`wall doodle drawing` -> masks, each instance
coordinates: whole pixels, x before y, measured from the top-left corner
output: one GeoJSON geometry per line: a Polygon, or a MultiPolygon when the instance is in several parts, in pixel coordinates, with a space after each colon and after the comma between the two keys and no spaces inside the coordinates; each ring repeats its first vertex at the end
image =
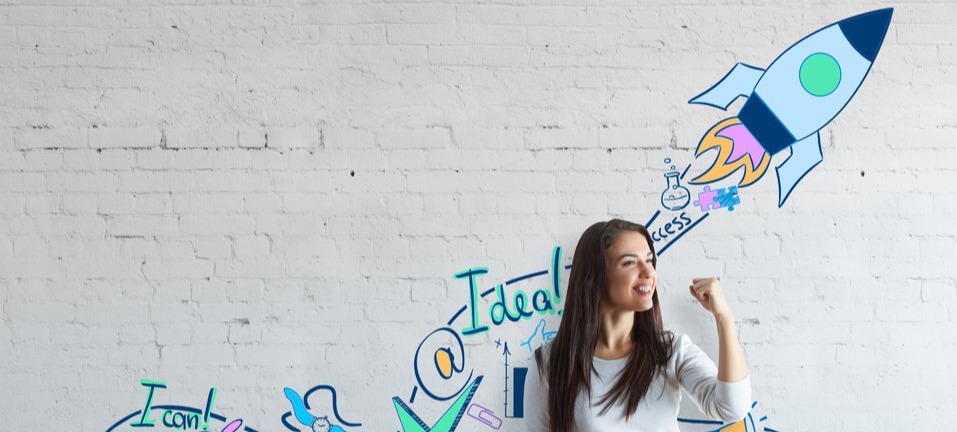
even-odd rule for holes
{"type": "Polygon", "coordinates": [[[448,327],[442,327],[431,332],[420,343],[415,352],[413,359],[413,371],[415,375],[417,384],[409,403],[414,403],[416,391],[420,388],[432,399],[438,401],[444,401],[449,400],[460,394],[472,379],[473,374],[471,370],[464,376],[466,358],[464,345],[460,336],[452,329],[448,327]],[[461,379],[451,380],[456,375],[465,377],[461,379]],[[462,385],[456,385],[457,381],[461,381],[462,385]]]}
{"type": "Polygon", "coordinates": [[[767,416],[760,416],[756,423],[755,418],[757,415],[755,412],[756,400],[751,405],[752,410],[742,419],[738,421],[729,423],[715,420],[684,418],[680,417],[677,419],[681,426],[682,432],[779,432],[774,429],[764,426],[764,424],[767,420],[767,416]]]}
{"type": "Polygon", "coordinates": [[[329,420],[328,415],[316,416],[310,412],[310,405],[308,401],[310,396],[321,390],[330,392],[333,413],[335,420],[342,424],[352,427],[359,427],[362,423],[354,423],[346,421],[341,417],[338,411],[337,398],[337,394],[334,387],[327,385],[320,385],[310,388],[302,398],[295,390],[288,387],[283,389],[283,393],[291,405],[293,411],[284,413],[281,418],[283,425],[292,432],[300,432],[300,429],[295,427],[289,423],[289,418],[293,417],[302,425],[307,427],[313,432],[346,432],[346,430],[329,420]]]}
{"type": "Polygon", "coordinates": [[[180,405],[153,405],[154,397],[158,389],[166,389],[167,385],[163,381],[147,379],[141,379],[140,384],[148,389],[146,399],[142,409],[130,413],[114,423],[104,432],[113,432],[124,425],[141,430],[150,430],[155,428],[171,431],[193,431],[210,432],[218,430],[222,432],[235,432],[241,430],[248,432],[258,432],[257,430],[243,424],[242,419],[236,419],[220,428],[213,427],[211,420],[226,423],[228,418],[213,411],[217,393],[217,388],[211,388],[208,393],[203,408],[180,405]]]}
{"type": "MultiPolygon", "coordinates": [[[[764,69],[737,62],[715,85],[687,101],[726,110],[740,97],[747,99],[735,116],[718,121],[700,138],[692,158],[715,157],[709,168],[685,180],[691,167],[665,158],[664,189],[654,189],[654,213],[646,223],[659,257],[711,215],[722,218],[726,211],[737,216],[750,210],[742,204],[742,194],[764,177],[777,154],[791,150],[777,168],[777,207],[781,209],[799,183],[824,160],[819,133],[843,111],[868,76],[887,34],[894,9],[886,8],[849,17],[821,28],[788,47],[764,69]]],[[[549,331],[547,318],[558,319],[563,314],[562,273],[572,267],[562,262],[563,247],[554,246],[547,268],[497,283],[488,283],[489,267],[472,266],[451,276],[465,303],[420,341],[411,360],[415,381],[407,402],[397,395],[390,398],[402,432],[454,432],[464,420],[481,429],[509,430],[508,422],[520,422],[524,417],[525,380],[530,368],[510,363],[511,350],[505,337],[482,335],[517,324],[524,339],[512,341],[526,361],[534,350],[552,340],[558,331],[549,331]],[[470,359],[463,338],[476,336],[495,343],[495,355],[502,354],[504,369],[504,392],[493,381],[494,399],[476,401],[476,394],[486,376],[470,359]],[[440,404],[445,409],[435,422],[427,423],[412,409],[420,390],[425,396],[418,404],[440,404]]],[[[202,408],[179,405],[153,405],[155,392],[168,388],[164,382],[144,379],[139,383],[149,390],[143,407],[115,422],[106,432],[128,428],[158,428],[172,431],[223,432],[259,432],[237,419],[214,413],[217,390],[211,387],[202,408]]],[[[302,394],[287,386],[282,391],[291,408],[278,419],[290,432],[353,432],[363,424],[344,420],[339,414],[335,387],[318,384],[302,394]],[[331,413],[319,412],[310,406],[309,397],[319,391],[329,391],[332,401],[331,413]]],[[[746,418],[730,423],[678,417],[684,431],[699,428],[704,432],[778,432],[763,426],[768,418],[754,413],[755,402],[746,418]]]]}
{"type": "Polygon", "coordinates": [[[530,359],[534,350],[548,342],[550,342],[554,338],[557,333],[557,330],[547,331],[547,324],[545,319],[540,319],[529,338],[523,341],[520,345],[527,348],[529,355],[528,359],[530,359]]]}
{"type": "Polygon", "coordinates": [[[493,414],[494,412],[477,404],[473,403],[467,410],[466,414],[493,429],[498,430],[502,425],[502,420],[493,414]]]}
{"type": "Polygon", "coordinates": [[[772,156],[789,148],[790,156],[777,168],[778,188],[778,207],[782,206],[801,179],[823,160],[819,131],[832,121],[851,100],[867,75],[884,41],[893,13],[892,7],[854,16],[825,27],[797,42],[771,63],[767,70],[741,63],[736,64],[727,75],[711,88],[691,99],[688,103],[709,105],[724,110],[739,96],[748,98],[736,117],[718,122],[702,139],[696,150],[696,158],[711,149],[719,150],[715,162],[707,171],[691,180],[691,184],[708,184],[729,176],[740,169],[745,170],[738,187],[748,187],[763,176],[772,156]]]}
{"type": "Polygon", "coordinates": [[[698,194],[698,199],[693,203],[697,206],[700,207],[702,211],[706,212],[714,209],[725,208],[729,211],[734,211],[734,206],[740,204],[740,200],[737,187],[732,185],[726,188],[722,188],[712,191],[710,186],[705,186],[703,190],[698,194]]]}
{"type": "MultiPolygon", "coordinates": [[[[670,165],[670,171],[664,174],[667,184],[661,195],[661,203],[664,208],[670,211],[679,211],[684,209],[688,204],[690,200],[690,191],[680,183],[681,173],[678,172],[675,165],[670,165]]],[[[667,158],[663,161],[667,164],[671,164],[671,159],[667,158]]]]}
{"type": "Polygon", "coordinates": [[[406,404],[398,397],[393,397],[393,401],[403,432],[453,432],[458,426],[463,415],[482,380],[483,376],[478,376],[459,396],[439,419],[431,426],[426,423],[406,404]]]}

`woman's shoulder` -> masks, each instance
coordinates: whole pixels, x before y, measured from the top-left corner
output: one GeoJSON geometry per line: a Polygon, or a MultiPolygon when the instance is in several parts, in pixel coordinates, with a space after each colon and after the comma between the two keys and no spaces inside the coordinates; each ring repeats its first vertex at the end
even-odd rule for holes
{"type": "Polygon", "coordinates": [[[690,342],[690,338],[688,334],[680,332],[670,331],[665,332],[669,334],[672,341],[672,345],[678,348],[681,344],[690,342]]]}
{"type": "Polygon", "coordinates": [[[670,338],[671,342],[671,356],[669,360],[673,362],[678,361],[684,354],[688,352],[689,348],[696,346],[688,334],[680,332],[666,331],[666,338],[670,338]]]}
{"type": "Polygon", "coordinates": [[[669,330],[664,330],[662,333],[662,341],[670,344],[673,350],[677,349],[684,341],[687,336],[686,334],[669,330]]]}

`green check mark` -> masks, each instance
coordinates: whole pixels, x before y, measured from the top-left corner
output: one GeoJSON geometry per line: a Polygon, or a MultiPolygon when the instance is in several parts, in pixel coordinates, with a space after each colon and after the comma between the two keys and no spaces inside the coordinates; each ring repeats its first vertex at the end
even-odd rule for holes
{"type": "Polygon", "coordinates": [[[429,427],[414,411],[398,397],[393,397],[393,401],[404,432],[450,432],[454,431],[462,417],[464,412],[475,393],[482,380],[483,376],[478,376],[469,387],[466,388],[455,401],[433,426],[429,427]]]}

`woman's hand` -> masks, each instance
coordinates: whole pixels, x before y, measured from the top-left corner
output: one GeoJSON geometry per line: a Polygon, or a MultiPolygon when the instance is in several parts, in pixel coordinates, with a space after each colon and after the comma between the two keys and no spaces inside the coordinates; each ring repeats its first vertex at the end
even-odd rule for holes
{"type": "Polygon", "coordinates": [[[707,310],[713,314],[716,318],[722,316],[730,316],[731,312],[717,278],[713,277],[707,278],[694,278],[693,283],[689,288],[691,295],[707,310]]]}

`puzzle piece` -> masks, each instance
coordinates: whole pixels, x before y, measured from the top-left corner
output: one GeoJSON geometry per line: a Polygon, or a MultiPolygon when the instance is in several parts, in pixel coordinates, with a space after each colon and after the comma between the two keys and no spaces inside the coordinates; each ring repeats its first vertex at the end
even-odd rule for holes
{"type": "Polygon", "coordinates": [[[698,200],[693,203],[700,207],[702,211],[706,212],[712,210],[720,208],[726,208],[730,211],[734,211],[734,206],[740,204],[740,199],[737,186],[730,186],[727,188],[722,188],[712,191],[710,186],[705,186],[704,190],[698,194],[698,200]]]}
{"type": "Polygon", "coordinates": [[[740,199],[737,186],[731,186],[727,188],[722,188],[717,191],[717,196],[715,200],[720,206],[726,208],[730,211],[734,211],[734,206],[740,204],[740,199]]]}
{"type": "Polygon", "coordinates": [[[711,191],[710,186],[705,186],[703,191],[698,194],[698,199],[693,204],[700,207],[702,211],[706,212],[712,209],[716,209],[721,207],[721,204],[714,199],[718,196],[718,191],[711,191]]]}

